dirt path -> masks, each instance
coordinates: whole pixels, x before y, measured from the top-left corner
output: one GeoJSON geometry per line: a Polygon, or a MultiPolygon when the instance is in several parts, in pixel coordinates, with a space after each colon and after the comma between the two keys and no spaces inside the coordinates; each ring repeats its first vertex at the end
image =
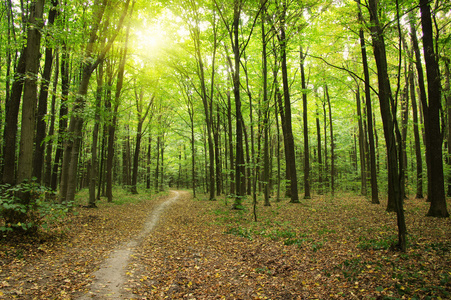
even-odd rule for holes
{"type": "Polygon", "coordinates": [[[136,247],[140,245],[142,241],[154,228],[158,222],[161,214],[169,205],[178,200],[180,192],[175,191],[171,191],[171,196],[165,201],[156,207],[156,208],[148,217],[141,232],[134,238],[127,242],[122,244],[112,251],[108,259],[103,262],[98,270],[94,273],[95,277],[90,290],[87,294],[79,298],[80,300],[95,299],[128,299],[133,297],[123,286],[126,279],[126,269],[130,257],[135,250],[136,247]]]}

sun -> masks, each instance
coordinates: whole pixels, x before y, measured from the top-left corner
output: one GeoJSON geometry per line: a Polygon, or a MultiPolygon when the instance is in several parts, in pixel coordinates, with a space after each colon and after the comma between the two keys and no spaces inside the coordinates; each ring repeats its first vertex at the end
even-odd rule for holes
{"type": "Polygon", "coordinates": [[[152,55],[157,54],[161,50],[164,45],[166,37],[165,31],[161,28],[157,27],[152,27],[150,28],[141,29],[135,32],[137,46],[137,50],[142,53],[146,53],[152,55]]]}

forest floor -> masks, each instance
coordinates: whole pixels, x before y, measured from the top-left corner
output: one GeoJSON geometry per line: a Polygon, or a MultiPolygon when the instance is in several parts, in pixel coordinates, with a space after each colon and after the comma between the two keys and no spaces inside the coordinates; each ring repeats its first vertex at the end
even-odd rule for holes
{"type": "MultiPolygon", "coordinates": [[[[112,299],[108,296],[94,296],[91,292],[96,283],[96,272],[114,251],[130,241],[137,241],[127,261],[121,285],[130,295],[127,299],[411,299],[451,299],[451,220],[425,217],[428,207],[424,200],[408,199],[404,202],[408,233],[408,250],[404,253],[393,251],[392,245],[396,239],[396,219],[394,213],[385,213],[385,204],[373,205],[363,197],[350,194],[337,194],[333,197],[316,195],[311,200],[301,200],[301,204],[291,204],[285,199],[266,208],[260,203],[257,208],[258,223],[254,221],[250,199],[245,202],[243,211],[230,210],[232,199],[218,197],[217,201],[208,201],[204,198],[192,199],[189,192],[180,192],[179,198],[162,210],[154,228],[137,240],[152,215],[171,195],[124,195],[116,198],[115,205],[100,201],[98,209],[76,208],[78,214],[69,216],[66,223],[37,237],[3,240],[0,244],[0,299],[75,299],[92,296],[96,299],[112,299]]],[[[77,197],[82,205],[87,192],[77,197]]]]}

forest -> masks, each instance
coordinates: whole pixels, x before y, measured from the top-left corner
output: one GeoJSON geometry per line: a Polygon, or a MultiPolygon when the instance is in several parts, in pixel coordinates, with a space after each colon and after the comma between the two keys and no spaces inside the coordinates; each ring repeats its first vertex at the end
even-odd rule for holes
{"type": "Polygon", "coordinates": [[[449,227],[447,200],[451,195],[451,2],[444,0],[305,0],[301,1],[245,0],[64,0],[4,0],[1,6],[0,65],[0,230],[4,240],[49,231],[54,221],[71,219],[80,208],[97,208],[133,195],[159,195],[171,190],[189,190],[194,199],[223,200],[234,213],[249,212],[256,223],[261,209],[287,202],[291,205],[311,205],[325,198],[338,202],[344,197],[360,197],[370,212],[376,206],[395,217],[396,237],[391,248],[405,253],[409,246],[406,205],[413,200],[428,206],[422,217],[449,227]]]}

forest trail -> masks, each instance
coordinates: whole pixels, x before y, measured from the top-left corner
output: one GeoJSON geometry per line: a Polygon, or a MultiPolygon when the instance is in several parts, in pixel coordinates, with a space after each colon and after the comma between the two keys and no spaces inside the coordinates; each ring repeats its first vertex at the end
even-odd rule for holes
{"type": "Polygon", "coordinates": [[[133,297],[128,291],[124,289],[124,284],[126,280],[126,269],[130,258],[135,250],[141,243],[144,238],[149,235],[157,224],[162,213],[167,207],[178,200],[180,195],[180,191],[171,191],[171,195],[163,202],[156,207],[149,215],[142,229],[138,235],[129,241],[123,243],[113,250],[108,258],[101,264],[99,268],[94,274],[95,278],[88,293],[79,298],[80,300],[95,299],[124,299],[133,297]]]}

